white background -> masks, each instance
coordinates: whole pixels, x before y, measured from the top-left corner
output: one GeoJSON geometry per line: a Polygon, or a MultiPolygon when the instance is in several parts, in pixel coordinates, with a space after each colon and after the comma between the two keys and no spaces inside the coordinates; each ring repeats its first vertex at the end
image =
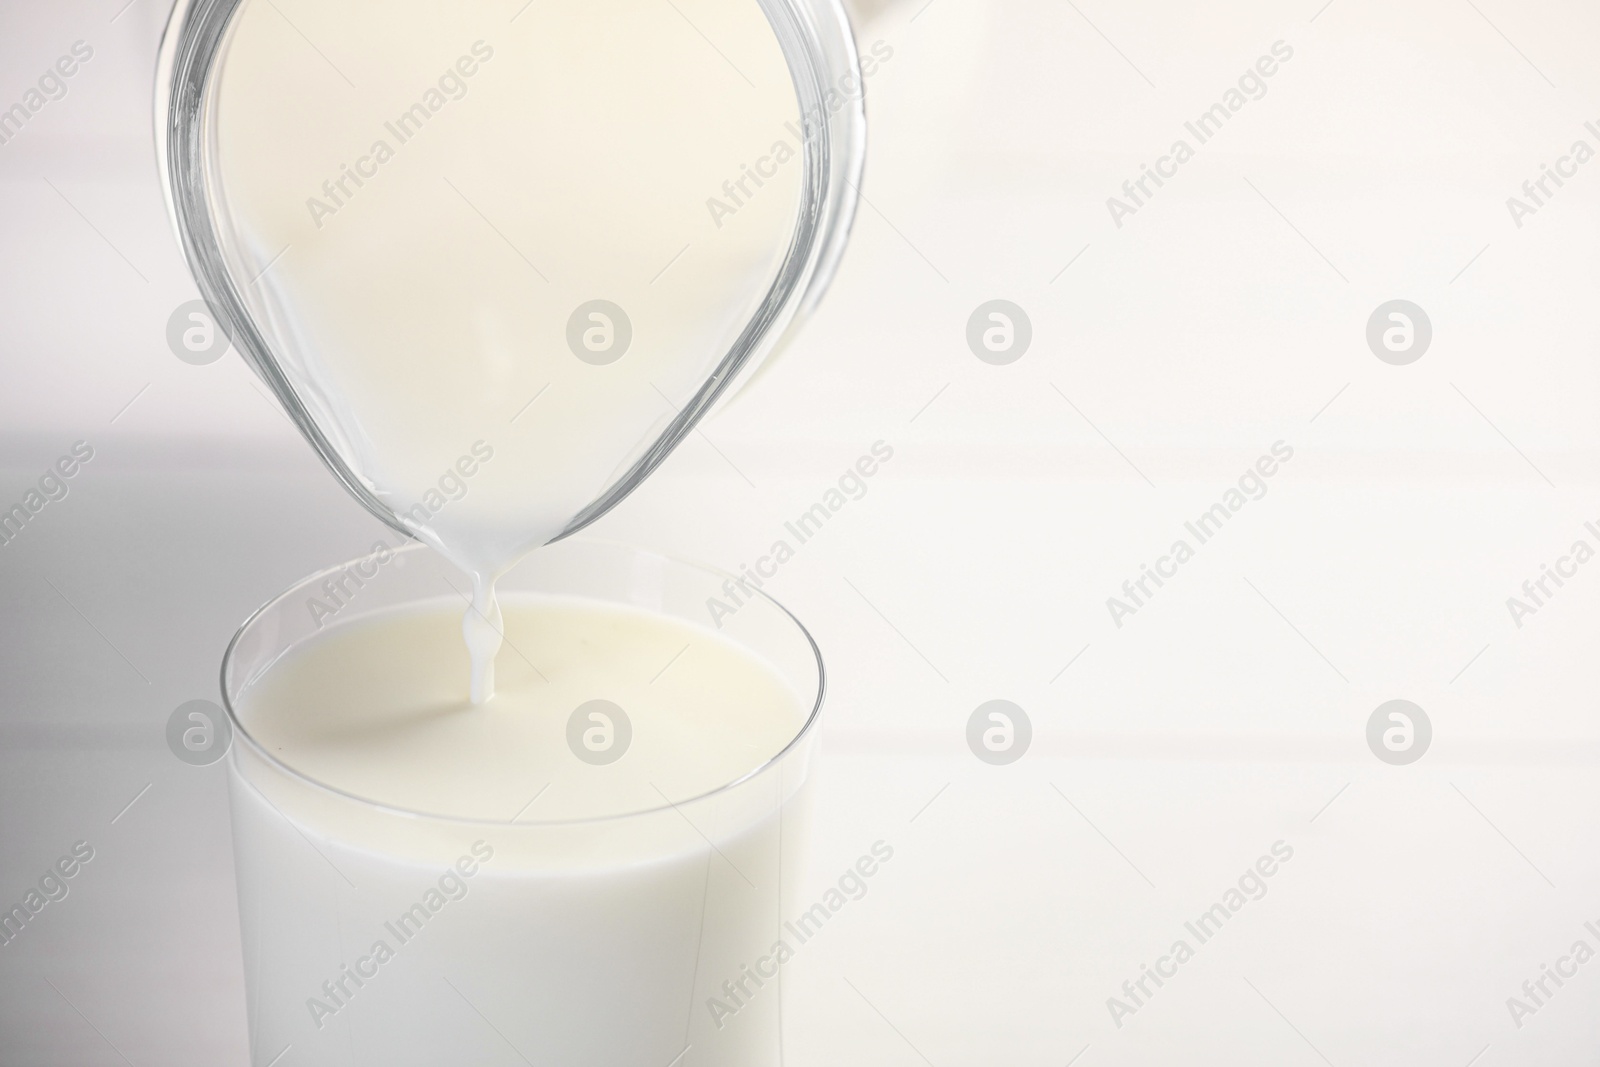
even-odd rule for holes
{"type": "MultiPolygon", "coordinates": [[[[1590,963],[1519,1029],[1505,1002],[1600,921],[1595,636],[1600,564],[1591,564],[1518,628],[1505,602],[1600,519],[1595,305],[1600,161],[1589,165],[1519,229],[1505,203],[1600,118],[1600,10],[1575,3],[1433,0],[1217,4],[916,0],[862,5],[857,37],[895,49],[870,85],[871,153],[856,235],[827,302],[761,388],[708,424],[596,532],[733,568],[752,561],[878,439],[896,456],[769,587],[813,629],[829,663],[831,695],[813,881],[818,890],[881,838],[896,858],[789,968],[791,1064],[1582,1064],[1600,1041],[1600,962],[1590,963]],[[1280,439],[1295,457],[1139,614],[1115,626],[1105,602],[1280,439]],[[1116,227],[1107,200],[1281,39],[1295,57],[1148,205],[1116,227]],[[1136,1015],[1115,1026],[1106,1004],[1278,840],[1295,858],[1136,1015]],[[1415,700],[1433,721],[1433,747],[1413,766],[1386,766],[1366,748],[1367,717],[1392,698],[1415,700]],[[1373,309],[1396,297],[1416,301],[1433,320],[1433,347],[1409,367],[1379,362],[1363,336],[1373,309]],[[1022,705],[1036,734],[1021,762],[991,768],[966,749],[967,716],[994,697],[1022,705]],[[979,362],[964,341],[972,309],[1000,297],[1031,316],[1033,346],[1009,367],[979,362]]],[[[0,506],[8,507],[77,439],[96,457],[0,557],[0,901],[8,904],[79,838],[97,857],[0,958],[0,1063],[244,1064],[248,1053],[223,768],[179,764],[161,734],[179,702],[216,695],[215,668],[237,622],[294,578],[365,550],[377,528],[334,484],[236,357],[192,368],[166,349],[167,316],[195,294],[166,223],[150,146],[149,87],[163,13],[155,0],[21,4],[0,9],[0,108],[80,38],[96,56],[0,155],[0,506]]]]}

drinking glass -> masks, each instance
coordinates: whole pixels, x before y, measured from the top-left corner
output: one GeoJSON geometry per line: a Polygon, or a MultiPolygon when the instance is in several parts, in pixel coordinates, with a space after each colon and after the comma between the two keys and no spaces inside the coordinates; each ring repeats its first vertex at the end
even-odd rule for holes
{"type": "MultiPolygon", "coordinates": [[[[282,759],[253,736],[240,696],[286,654],[318,634],[324,622],[306,604],[325,597],[330,578],[344,592],[337,627],[381,615],[451,604],[449,564],[423,546],[414,545],[313,574],[258,610],[239,630],[225,656],[220,680],[233,731],[229,776],[253,1063],[293,1065],[585,1064],[636,1067],[766,1067],[780,1063],[784,964],[798,943],[785,929],[806,834],[809,777],[824,689],[823,664],[811,636],[784,608],[758,592],[716,632],[767,663],[802,702],[805,722],[788,743],[741,776],[701,794],[606,818],[540,819],[537,804],[504,819],[470,819],[399,808],[329,786],[282,759]]],[[[707,628],[705,604],[731,579],[712,570],[637,549],[577,537],[536,552],[503,579],[506,597],[574,597],[637,609],[707,628]]]]}

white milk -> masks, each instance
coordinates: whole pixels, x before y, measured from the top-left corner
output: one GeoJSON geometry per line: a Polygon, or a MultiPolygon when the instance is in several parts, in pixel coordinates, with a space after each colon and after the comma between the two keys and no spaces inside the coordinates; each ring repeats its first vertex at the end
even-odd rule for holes
{"type": "Polygon", "coordinates": [[[241,720],[258,743],[306,776],[380,804],[454,818],[507,821],[519,814],[536,821],[598,818],[657,808],[667,801],[693,798],[741,777],[774,756],[797,734],[808,711],[769,666],[712,631],[659,615],[575,598],[514,598],[503,607],[507,647],[496,700],[479,708],[462,699],[467,655],[456,635],[458,601],[442,599],[428,611],[403,611],[325,630],[317,639],[290,651],[247,689],[237,705],[241,720]],[[592,734],[583,751],[603,755],[618,747],[626,754],[614,763],[591,765],[574,756],[567,737],[569,716],[594,699],[619,706],[633,727],[629,740],[582,716],[592,734]]]}
{"type": "Polygon", "coordinates": [[[232,32],[216,98],[218,210],[235,277],[254,280],[245,295],[301,398],[347,464],[416,534],[472,576],[475,603],[464,628],[472,653],[474,702],[489,699],[500,632],[492,582],[522,555],[553,537],[647,450],[725,355],[769,288],[794,230],[801,180],[798,102],[774,34],[753,0],[539,0],[526,6],[507,0],[247,0],[232,32]],[[622,308],[577,313],[595,300],[622,308]]]}
{"type": "Polygon", "coordinates": [[[286,1064],[566,1063],[648,1065],[759,1067],[779,1063],[779,943],[800,944],[783,926],[784,887],[794,876],[804,797],[798,778],[775,767],[749,778],[797,736],[809,711],[771,666],[711,631],[637,609],[575,599],[508,595],[503,612],[509,650],[495,701],[476,707],[462,699],[466,652],[454,637],[458,600],[385,611],[329,627],[268,665],[234,700],[242,725],[266,751],[318,785],[284,772],[245,742],[234,747],[233,807],[255,1063],[265,1064],[287,1047],[286,1064]],[[608,764],[588,763],[567,742],[572,711],[597,698],[623,708],[633,731],[623,756],[608,764]]]}
{"type": "Polygon", "coordinates": [[[254,1056],[258,1064],[540,1064],[761,1067],[779,1062],[777,944],[784,938],[783,889],[795,869],[805,759],[769,763],[799,731],[809,710],[773,669],[716,632],[643,611],[569,599],[495,598],[494,583],[521,555],[551,540],[644,454],[722,360],[768,290],[794,232],[802,170],[797,98],[777,42],[754,0],[247,0],[233,27],[216,94],[215,208],[232,271],[293,388],[346,465],[417,535],[473,578],[466,624],[443,576],[409,607],[338,620],[298,641],[262,621],[259,640],[292,647],[257,664],[233,702],[252,744],[235,745],[231,781],[254,1056]]]}

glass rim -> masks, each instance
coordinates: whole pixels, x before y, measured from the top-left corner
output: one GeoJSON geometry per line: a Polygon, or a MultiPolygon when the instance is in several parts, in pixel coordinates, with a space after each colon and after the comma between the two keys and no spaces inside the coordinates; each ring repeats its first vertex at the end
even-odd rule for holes
{"type": "MultiPolygon", "coordinates": [[[[458,825],[540,828],[595,826],[618,823],[683,809],[725,794],[779,766],[798,746],[815,732],[825,699],[827,687],[825,661],[811,632],[783,604],[758,587],[756,596],[778,610],[804,638],[817,670],[816,693],[804,722],[780,750],[738,777],[686,799],[653,807],[605,815],[550,819],[499,819],[472,817],[423,811],[378,801],[324,782],[285,762],[262,745],[243,724],[230,694],[228,682],[240,641],[269,612],[305,589],[370,557],[360,556],[319,570],[296,581],[257,607],[234,632],[223,654],[219,674],[220,696],[236,744],[241,740],[252,753],[280,773],[315,790],[390,816],[458,825]]],[[[609,539],[584,536],[564,539],[562,544],[620,550],[726,580],[736,576],[709,565],[609,539]]],[[[391,550],[395,554],[433,552],[426,544],[415,541],[391,550]]],[[[273,657],[273,663],[296,644],[290,642],[273,657]]]]}

